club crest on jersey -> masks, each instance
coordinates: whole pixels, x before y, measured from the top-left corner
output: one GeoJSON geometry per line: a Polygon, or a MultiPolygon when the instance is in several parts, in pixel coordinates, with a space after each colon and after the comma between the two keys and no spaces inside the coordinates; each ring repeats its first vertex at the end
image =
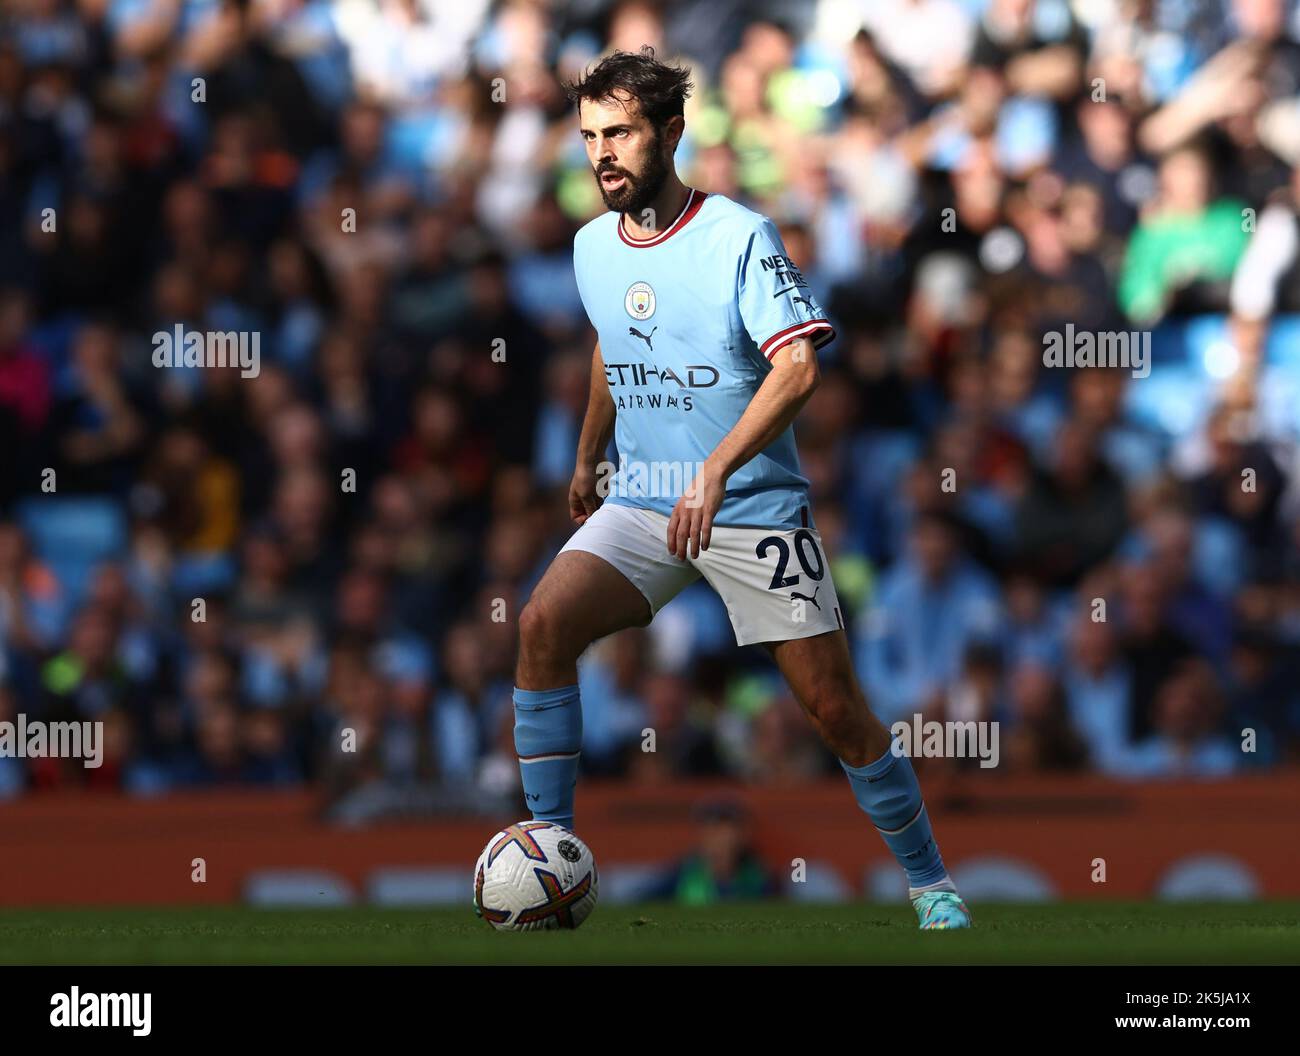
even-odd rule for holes
{"type": "Polygon", "coordinates": [[[638,281],[630,286],[625,296],[625,309],[632,318],[639,320],[649,319],[654,314],[656,307],[656,297],[653,289],[648,282],[638,281]]]}

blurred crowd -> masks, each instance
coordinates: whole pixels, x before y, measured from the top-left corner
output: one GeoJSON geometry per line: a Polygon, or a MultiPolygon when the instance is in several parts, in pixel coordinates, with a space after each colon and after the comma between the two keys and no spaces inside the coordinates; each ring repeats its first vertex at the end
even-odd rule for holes
{"type": "MultiPolygon", "coordinates": [[[[0,717],[103,720],[106,764],[0,758],[0,796],[82,784],[148,795],[183,788],[316,782],[337,797],[380,783],[503,792],[517,782],[511,735],[514,617],[569,530],[565,503],[594,344],[571,273],[572,234],[602,208],[561,83],[608,49],[651,46],[695,73],[678,167],[687,183],[768,213],[836,323],[840,339],[822,353],[823,383],[798,423],[800,451],[866,689],[882,719],[999,720],[1002,772],[1098,772],[1134,777],[1207,776],[1296,764],[1300,742],[1300,13],[1284,0],[624,0],[9,0],[0,17],[0,717]],[[1044,337],[1065,328],[1151,336],[1150,371],[1044,365],[1044,337]],[[175,329],[259,334],[259,370],[153,365],[154,334],[175,329]]],[[[737,650],[722,604],[700,583],[641,629],[598,642],[582,664],[585,772],[645,783],[706,774],[790,782],[838,772],[759,650],[737,650]]]]}

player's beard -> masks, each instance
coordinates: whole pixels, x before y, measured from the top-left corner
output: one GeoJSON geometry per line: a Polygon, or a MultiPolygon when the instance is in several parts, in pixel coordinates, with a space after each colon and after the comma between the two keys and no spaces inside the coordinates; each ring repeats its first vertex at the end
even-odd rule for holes
{"type": "Polygon", "coordinates": [[[605,166],[594,170],[594,175],[604,203],[609,210],[629,214],[639,223],[645,221],[643,214],[663,189],[671,169],[671,161],[663,152],[661,138],[657,135],[642,172],[634,173],[624,168],[605,166]],[[601,174],[611,171],[625,177],[624,184],[616,190],[608,192],[600,181],[601,174]]]}

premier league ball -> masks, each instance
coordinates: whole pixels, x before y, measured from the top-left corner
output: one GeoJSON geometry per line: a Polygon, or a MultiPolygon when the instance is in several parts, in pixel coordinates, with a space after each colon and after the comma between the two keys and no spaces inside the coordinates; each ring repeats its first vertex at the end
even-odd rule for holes
{"type": "Polygon", "coordinates": [[[474,905],[476,913],[498,930],[521,931],[578,927],[592,911],[597,899],[597,868],[591,851],[576,834],[558,825],[542,821],[521,821],[493,835],[480,856],[474,870],[474,905]]]}

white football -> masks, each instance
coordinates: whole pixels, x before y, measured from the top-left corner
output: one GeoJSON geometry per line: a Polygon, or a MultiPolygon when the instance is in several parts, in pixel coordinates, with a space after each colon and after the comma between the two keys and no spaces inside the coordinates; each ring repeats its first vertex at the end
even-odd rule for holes
{"type": "Polygon", "coordinates": [[[571,831],[548,821],[521,821],[494,834],[478,859],[474,872],[474,905],[476,913],[498,930],[521,931],[577,927],[589,916],[597,901],[598,876],[594,857],[585,843],[571,831]]]}

